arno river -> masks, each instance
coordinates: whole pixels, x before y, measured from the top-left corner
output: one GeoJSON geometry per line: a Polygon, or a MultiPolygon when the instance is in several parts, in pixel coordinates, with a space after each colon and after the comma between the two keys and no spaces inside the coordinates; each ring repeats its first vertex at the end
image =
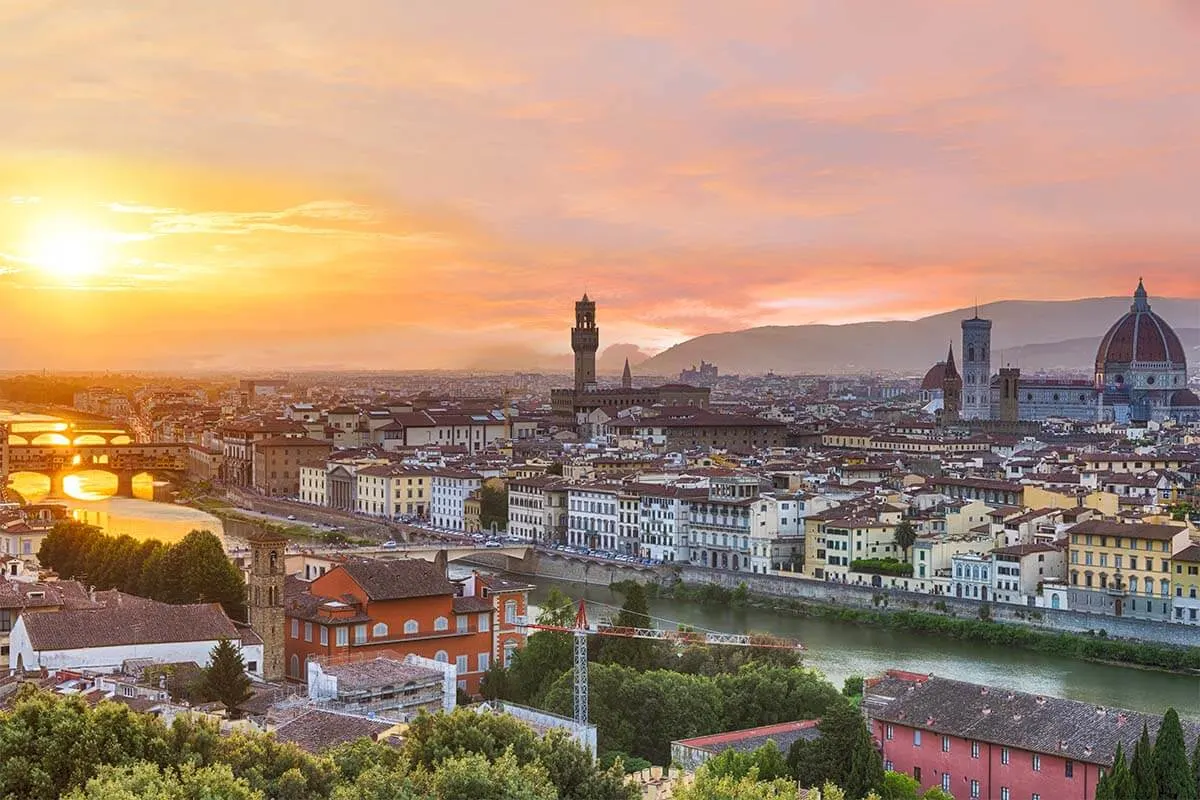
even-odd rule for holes
{"type": "MultiPolygon", "coordinates": [[[[1045,654],[919,635],[911,632],[857,626],[828,620],[806,619],[756,609],[700,605],[683,601],[659,599],[650,601],[651,615],[704,628],[734,633],[766,631],[800,641],[808,648],[803,658],[806,664],[822,671],[839,689],[846,676],[878,674],[891,667],[967,681],[1080,700],[1101,705],[1160,713],[1172,705],[1183,716],[1200,719],[1200,677],[1098,664],[1045,654]]],[[[583,597],[619,607],[623,598],[607,589],[535,579],[534,603],[542,599],[552,585],[573,598],[583,597]]]]}

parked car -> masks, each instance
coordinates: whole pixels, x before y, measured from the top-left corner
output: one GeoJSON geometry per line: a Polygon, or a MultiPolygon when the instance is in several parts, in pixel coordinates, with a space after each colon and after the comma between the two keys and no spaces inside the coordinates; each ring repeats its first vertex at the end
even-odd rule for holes
{"type": "Polygon", "coordinates": [[[398,547],[398,543],[394,540],[389,540],[384,542],[381,546],[384,548],[390,549],[398,547]]]}
{"type": "Polygon", "coordinates": [[[499,541],[494,539],[490,539],[485,542],[485,547],[492,548],[497,548],[502,546],[502,543],[499,541]]]}

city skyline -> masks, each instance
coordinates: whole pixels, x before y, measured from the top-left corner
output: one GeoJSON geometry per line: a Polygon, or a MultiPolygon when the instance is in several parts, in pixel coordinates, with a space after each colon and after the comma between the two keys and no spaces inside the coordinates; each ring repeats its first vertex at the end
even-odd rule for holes
{"type": "Polygon", "coordinates": [[[316,4],[183,6],[161,4],[107,11],[28,0],[0,11],[0,64],[25,80],[0,83],[9,121],[0,133],[0,299],[8,368],[451,368],[535,364],[562,353],[568,306],[585,290],[601,301],[602,341],[655,351],[703,333],[758,326],[916,318],[981,302],[1125,295],[1140,274],[1160,297],[1200,297],[1189,198],[1200,175],[1200,148],[1188,134],[1200,112],[1200,19],[1183,3],[982,5],[813,3],[803,8],[665,4],[635,10],[610,4],[464,5],[412,10],[363,1],[352,15],[316,4]]]}

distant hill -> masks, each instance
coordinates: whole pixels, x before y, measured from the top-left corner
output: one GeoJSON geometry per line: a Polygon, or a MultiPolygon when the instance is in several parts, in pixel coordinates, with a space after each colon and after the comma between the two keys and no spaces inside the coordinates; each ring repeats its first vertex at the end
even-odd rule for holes
{"type": "MultiPolygon", "coordinates": [[[[715,363],[723,374],[798,373],[839,374],[873,372],[921,373],[935,362],[944,358],[951,340],[961,365],[961,320],[975,315],[969,307],[910,321],[867,322],[842,325],[771,326],[703,335],[671,347],[639,365],[636,373],[672,375],[703,360],[715,363]]],[[[993,369],[1009,362],[1027,372],[1039,370],[1069,370],[1090,375],[1100,337],[1131,305],[1130,297],[1108,297],[1061,301],[1003,301],[980,306],[979,316],[992,320],[993,369]]],[[[1188,352],[1189,364],[1200,365],[1200,300],[1150,297],[1152,308],[1174,328],[1188,352]]]]}

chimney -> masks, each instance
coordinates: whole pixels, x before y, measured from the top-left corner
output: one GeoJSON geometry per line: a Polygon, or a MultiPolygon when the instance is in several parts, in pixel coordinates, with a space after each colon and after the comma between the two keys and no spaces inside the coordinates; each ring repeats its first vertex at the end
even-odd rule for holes
{"type": "Polygon", "coordinates": [[[1045,705],[1046,699],[1044,696],[1038,695],[1035,700],[1038,705],[1045,705]]]}

